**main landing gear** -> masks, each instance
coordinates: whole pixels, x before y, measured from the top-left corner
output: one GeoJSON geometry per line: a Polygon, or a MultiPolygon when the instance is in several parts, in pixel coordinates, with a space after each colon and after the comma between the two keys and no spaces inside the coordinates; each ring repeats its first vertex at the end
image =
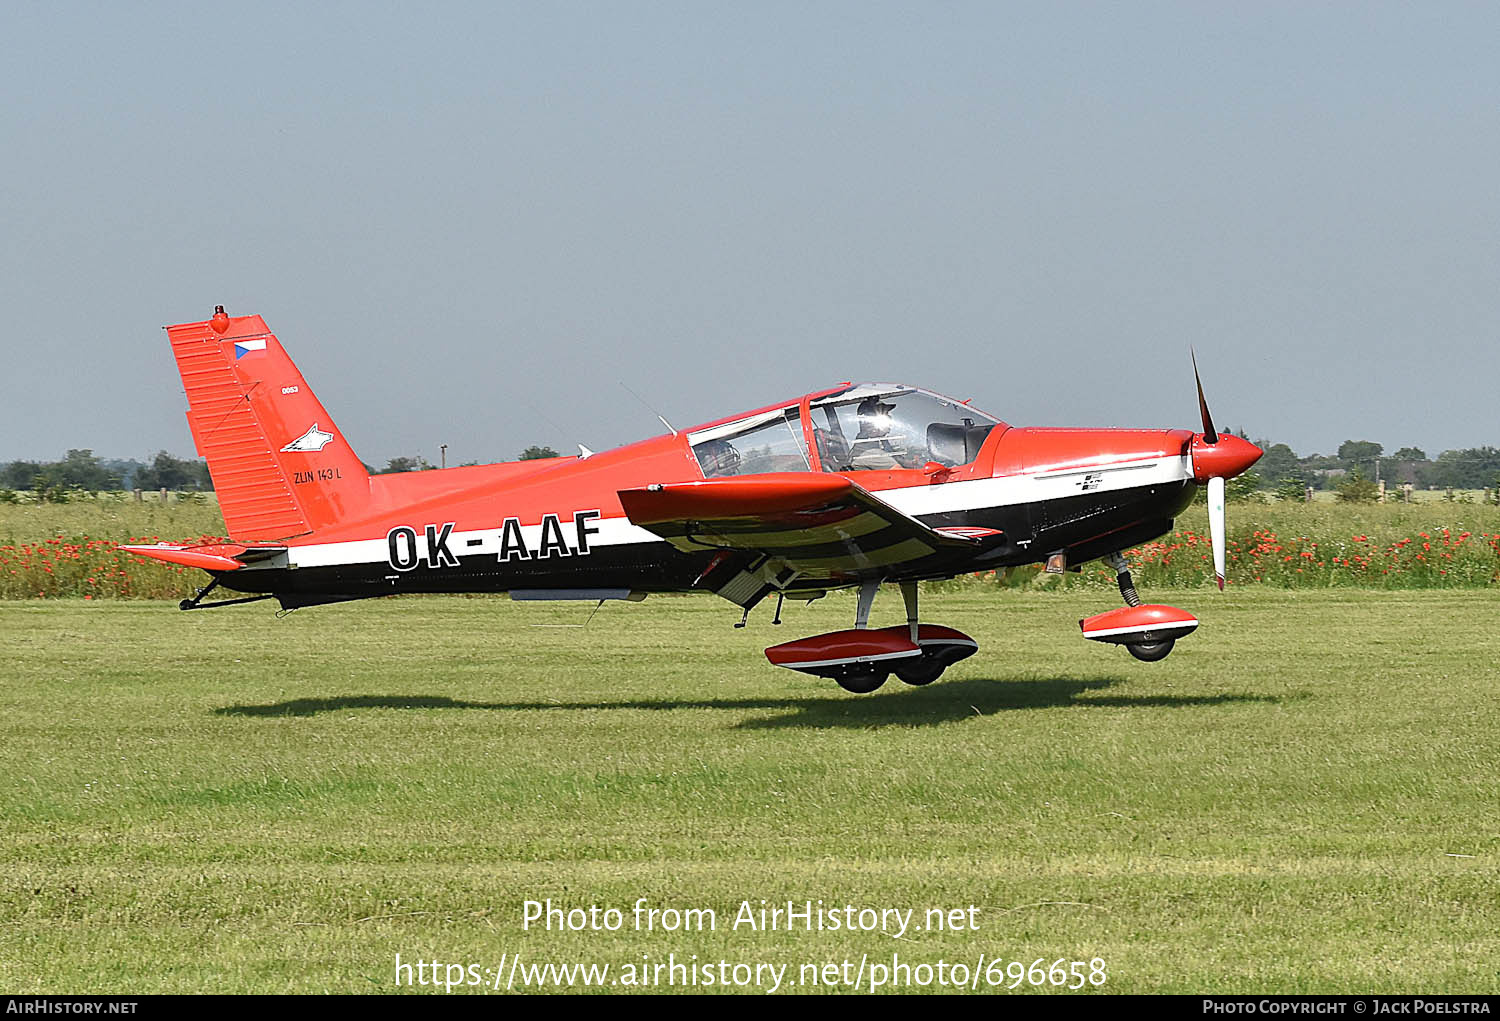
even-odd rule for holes
{"type": "Polygon", "coordinates": [[[937,680],[947,667],[977,652],[977,642],[959,630],[918,622],[918,595],[916,582],[900,583],[907,614],[907,624],[878,629],[867,628],[869,612],[880,583],[868,580],[860,586],[854,628],[815,636],[774,646],[765,650],[770,663],[814,675],[832,678],[845,690],[861,694],[872,692],[882,686],[892,672],[904,682],[918,687],[937,680]]]}
{"type": "Polygon", "coordinates": [[[1118,587],[1128,606],[1080,620],[1080,627],[1085,638],[1106,643],[1123,645],[1132,656],[1144,662],[1154,662],[1163,659],[1173,650],[1176,640],[1194,632],[1200,623],[1191,613],[1170,606],[1142,603],[1133,583],[1126,561],[1118,552],[1103,558],[1105,562],[1117,571],[1118,587]]]}

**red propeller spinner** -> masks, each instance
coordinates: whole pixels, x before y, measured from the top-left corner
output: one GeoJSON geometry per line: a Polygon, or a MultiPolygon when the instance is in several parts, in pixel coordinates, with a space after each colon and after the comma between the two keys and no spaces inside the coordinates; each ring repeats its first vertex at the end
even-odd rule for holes
{"type": "Polygon", "coordinates": [[[1240,475],[1251,467],[1263,454],[1261,448],[1243,438],[1230,434],[1221,434],[1216,443],[1209,442],[1204,434],[1195,435],[1190,448],[1195,482],[1206,483],[1210,478],[1217,477],[1227,479],[1240,475]]]}

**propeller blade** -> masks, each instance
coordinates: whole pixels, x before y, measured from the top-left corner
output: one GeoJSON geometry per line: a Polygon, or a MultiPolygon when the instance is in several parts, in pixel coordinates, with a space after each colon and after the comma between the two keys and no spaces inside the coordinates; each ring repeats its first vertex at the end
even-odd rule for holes
{"type": "Polygon", "coordinates": [[[1190,349],[1190,354],[1192,358],[1203,429],[1204,442],[1211,445],[1218,443],[1218,435],[1214,427],[1204,394],[1196,362],[1195,352],[1190,349]]]}
{"type": "Polygon", "coordinates": [[[1226,525],[1225,514],[1225,479],[1219,475],[1209,478],[1207,485],[1207,497],[1209,516],[1209,524],[1214,566],[1218,587],[1222,591],[1225,586],[1226,541],[1225,534],[1226,525]]]}

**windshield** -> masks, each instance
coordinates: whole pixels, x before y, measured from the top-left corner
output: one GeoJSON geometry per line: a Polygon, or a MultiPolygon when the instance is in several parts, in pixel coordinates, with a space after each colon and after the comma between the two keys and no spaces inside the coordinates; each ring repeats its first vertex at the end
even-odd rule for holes
{"type": "Polygon", "coordinates": [[[931,461],[952,468],[973,460],[985,438],[999,421],[964,404],[915,388],[867,383],[812,403],[812,425],[824,471],[834,471],[921,468],[931,461]]]}

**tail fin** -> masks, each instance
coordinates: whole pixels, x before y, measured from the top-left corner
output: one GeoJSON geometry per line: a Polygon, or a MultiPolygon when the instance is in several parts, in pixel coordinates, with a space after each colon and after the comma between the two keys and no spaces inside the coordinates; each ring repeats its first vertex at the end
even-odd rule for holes
{"type": "Polygon", "coordinates": [[[207,459],[229,535],[238,540],[275,540],[305,534],[362,512],[370,502],[369,475],[278,341],[259,316],[228,317],[220,306],[211,320],[166,327],[189,403],[187,417],[199,454],[207,459]]]}

